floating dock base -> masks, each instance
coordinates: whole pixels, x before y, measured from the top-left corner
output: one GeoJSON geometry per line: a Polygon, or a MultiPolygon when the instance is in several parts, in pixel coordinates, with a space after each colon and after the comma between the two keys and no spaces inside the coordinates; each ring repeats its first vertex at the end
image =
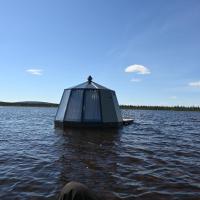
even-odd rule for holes
{"type": "Polygon", "coordinates": [[[60,128],[69,127],[85,128],[87,127],[98,128],[102,127],[100,128],[119,128],[123,126],[126,126],[132,124],[134,120],[129,118],[124,118],[123,121],[119,122],[103,123],[82,123],[72,122],[68,122],[54,121],[55,128],[56,127],[62,127],[60,128]]]}
{"type": "Polygon", "coordinates": [[[123,118],[123,125],[129,125],[133,123],[135,121],[133,119],[127,118],[123,118]]]}

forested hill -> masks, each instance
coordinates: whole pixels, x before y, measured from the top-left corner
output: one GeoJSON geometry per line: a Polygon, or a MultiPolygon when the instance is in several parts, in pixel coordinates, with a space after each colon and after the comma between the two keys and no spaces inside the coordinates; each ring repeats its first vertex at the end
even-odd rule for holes
{"type": "Polygon", "coordinates": [[[0,102],[0,106],[17,106],[32,107],[56,107],[59,105],[55,103],[44,102],[30,101],[25,101],[23,102],[0,102]]]}

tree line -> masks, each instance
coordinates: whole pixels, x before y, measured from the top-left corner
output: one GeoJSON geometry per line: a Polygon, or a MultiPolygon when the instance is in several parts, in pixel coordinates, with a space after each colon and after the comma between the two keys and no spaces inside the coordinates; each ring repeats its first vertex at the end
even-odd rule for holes
{"type": "MultiPolygon", "coordinates": [[[[163,110],[180,111],[200,111],[200,107],[198,106],[164,106],[154,106],[136,105],[120,105],[121,110],[122,109],[126,109],[143,110],[163,110]]],[[[15,106],[32,107],[58,107],[58,104],[54,103],[42,102],[0,102],[0,106],[15,106]]]]}
{"type": "Polygon", "coordinates": [[[15,106],[30,107],[57,107],[58,105],[59,104],[44,102],[0,102],[0,106],[15,106]]]}
{"type": "Polygon", "coordinates": [[[135,105],[120,105],[120,108],[125,109],[143,110],[164,110],[179,111],[200,111],[200,107],[198,106],[187,106],[189,107],[185,106],[151,106],[135,105]]]}

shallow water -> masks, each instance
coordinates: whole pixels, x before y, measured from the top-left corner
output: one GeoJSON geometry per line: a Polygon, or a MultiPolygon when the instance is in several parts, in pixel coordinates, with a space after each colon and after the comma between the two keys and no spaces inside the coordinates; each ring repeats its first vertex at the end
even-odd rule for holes
{"type": "Polygon", "coordinates": [[[0,200],[9,199],[56,199],[61,188],[68,182],[72,180],[83,182],[98,193],[110,194],[126,199],[160,199],[164,200],[191,199],[200,199],[200,112],[147,111],[139,111],[123,110],[123,115],[129,117],[134,117],[136,123],[125,127],[117,131],[109,130],[77,130],[69,129],[64,131],[59,129],[54,129],[53,121],[56,110],[55,108],[31,108],[9,107],[0,107],[0,200]]]}

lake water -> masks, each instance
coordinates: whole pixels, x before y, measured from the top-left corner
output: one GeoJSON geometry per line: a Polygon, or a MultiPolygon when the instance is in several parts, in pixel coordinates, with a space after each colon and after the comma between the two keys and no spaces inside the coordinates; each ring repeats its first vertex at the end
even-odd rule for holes
{"type": "Polygon", "coordinates": [[[17,199],[21,200],[30,199],[56,199],[60,191],[64,184],[72,180],[82,182],[91,188],[99,194],[103,193],[107,195],[120,197],[126,200],[129,199],[143,200],[150,199],[155,200],[159,199],[166,200],[188,199],[195,200],[200,199],[200,112],[147,111],[141,111],[123,110],[123,115],[127,117],[132,117],[136,120],[134,124],[122,128],[117,131],[109,130],[62,130],[54,128],[54,119],[56,108],[31,108],[9,107],[0,107],[0,199],[3,200],[17,199]]]}

